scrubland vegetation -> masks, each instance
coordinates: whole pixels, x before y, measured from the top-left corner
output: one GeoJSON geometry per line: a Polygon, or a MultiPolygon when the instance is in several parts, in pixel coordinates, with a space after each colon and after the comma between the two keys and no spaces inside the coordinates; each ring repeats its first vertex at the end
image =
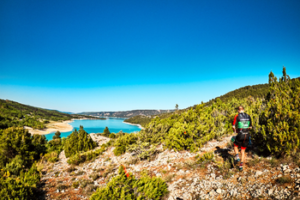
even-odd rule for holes
{"type": "Polygon", "coordinates": [[[119,155],[127,151],[134,151],[142,145],[146,147],[149,151],[153,145],[163,144],[166,148],[173,149],[177,151],[184,150],[196,151],[204,144],[208,141],[219,138],[224,135],[232,133],[232,122],[237,112],[236,108],[240,105],[244,106],[246,111],[252,118],[254,128],[251,132],[252,138],[255,144],[260,147],[261,151],[268,151],[273,154],[289,154],[295,152],[299,147],[300,131],[300,83],[298,79],[291,80],[283,68],[283,77],[278,80],[271,72],[269,76],[269,90],[266,94],[265,98],[255,98],[251,96],[240,99],[233,98],[224,102],[218,97],[210,106],[203,103],[193,107],[186,111],[179,114],[175,112],[167,118],[163,118],[157,117],[144,127],[145,129],[136,134],[129,134],[119,137],[114,144],[116,148],[115,155],[119,155]],[[138,142],[140,145],[135,146],[138,142]]]}
{"type": "Polygon", "coordinates": [[[106,200],[132,199],[136,199],[140,200],[145,199],[149,199],[158,200],[168,192],[166,183],[160,178],[152,177],[148,176],[147,174],[143,174],[142,178],[136,179],[133,175],[125,174],[124,170],[121,165],[119,168],[119,175],[111,179],[109,183],[104,188],[100,188],[91,196],[90,200],[97,200],[101,199],[106,200]]]}

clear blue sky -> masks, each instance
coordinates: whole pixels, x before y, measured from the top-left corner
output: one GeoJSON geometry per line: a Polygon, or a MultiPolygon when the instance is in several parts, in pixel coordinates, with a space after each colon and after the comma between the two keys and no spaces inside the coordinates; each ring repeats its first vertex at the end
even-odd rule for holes
{"type": "Polygon", "coordinates": [[[187,1],[179,0],[94,1],[28,0],[1,0],[0,5],[0,98],[13,100],[22,103],[45,108],[76,112],[85,111],[109,111],[139,109],[173,109],[176,103],[183,108],[208,100],[243,86],[268,82],[268,73],[272,71],[280,77],[283,65],[287,67],[287,72],[292,78],[300,76],[300,0],[253,0],[249,1],[233,0],[228,1],[220,0],[187,1]]]}

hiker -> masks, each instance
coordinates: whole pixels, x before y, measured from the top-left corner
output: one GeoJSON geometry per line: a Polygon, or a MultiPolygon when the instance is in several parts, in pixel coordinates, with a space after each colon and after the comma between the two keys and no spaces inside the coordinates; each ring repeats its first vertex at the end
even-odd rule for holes
{"type": "Polygon", "coordinates": [[[249,137],[250,137],[249,133],[249,129],[252,129],[252,121],[250,116],[244,112],[244,108],[243,106],[239,106],[238,109],[238,113],[235,117],[233,123],[233,128],[234,132],[238,133],[234,142],[234,149],[236,156],[236,161],[239,162],[241,161],[239,168],[242,172],[243,168],[243,165],[245,161],[246,157],[245,152],[247,146],[249,142],[249,137]],[[240,161],[238,147],[241,147],[241,159],[240,161]]]}

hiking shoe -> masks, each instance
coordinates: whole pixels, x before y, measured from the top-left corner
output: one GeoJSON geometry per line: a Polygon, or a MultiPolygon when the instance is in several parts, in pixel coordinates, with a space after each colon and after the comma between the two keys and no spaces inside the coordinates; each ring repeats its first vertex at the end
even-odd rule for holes
{"type": "Polygon", "coordinates": [[[234,162],[239,163],[240,162],[240,158],[238,158],[234,160],[236,161],[234,162]]]}
{"type": "Polygon", "coordinates": [[[243,166],[239,166],[239,170],[242,171],[243,171],[243,166]]]}

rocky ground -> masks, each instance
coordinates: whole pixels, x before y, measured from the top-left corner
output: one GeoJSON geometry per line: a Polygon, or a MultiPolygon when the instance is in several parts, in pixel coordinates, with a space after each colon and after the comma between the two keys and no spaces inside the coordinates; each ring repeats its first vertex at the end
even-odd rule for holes
{"type": "MultiPolygon", "coordinates": [[[[300,168],[293,162],[277,161],[269,157],[264,158],[256,155],[251,151],[248,151],[248,159],[243,172],[239,171],[232,161],[234,153],[229,143],[231,136],[222,138],[222,140],[209,142],[199,151],[195,153],[191,153],[186,151],[176,152],[172,150],[163,150],[162,146],[157,146],[157,154],[155,158],[150,160],[140,161],[136,158],[134,153],[127,153],[118,157],[114,156],[113,151],[114,147],[111,147],[101,155],[91,162],[84,163],[72,168],[68,163],[63,151],[60,155],[57,163],[45,165],[44,173],[42,180],[45,199],[88,199],[91,194],[99,187],[104,186],[111,178],[117,174],[119,166],[122,164],[126,166],[128,172],[133,173],[136,177],[140,176],[141,171],[145,170],[153,176],[161,176],[168,184],[169,193],[164,199],[171,200],[214,199],[300,199],[300,168]],[[207,160],[199,163],[199,158],[206,152],[213,152],[214,156],[213,160],[207,160]]],[[[99,145],[108,142],[108,138],[95,134],[91,134],[93,140],[97,141],[99,145]]]]}

